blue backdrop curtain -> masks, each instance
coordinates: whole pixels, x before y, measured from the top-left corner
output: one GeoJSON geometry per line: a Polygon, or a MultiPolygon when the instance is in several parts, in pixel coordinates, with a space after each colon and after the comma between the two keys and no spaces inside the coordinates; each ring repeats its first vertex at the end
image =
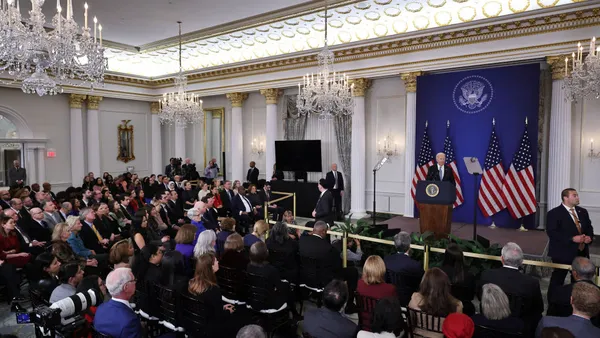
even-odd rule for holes
{"type": "MultiPolygon", "coordinates": [[[[540,70],[539,64],[492,68],[430,75],[418,77],[417,112],[417,158],[426,121],[429,125],[429,133],[434,154],[443,151],[444,140],[446,136],[446,121],[450,121],[450,136],[454,145],[457,164],[462,184],[462,189],[465,201],[462,205],[454,209],[453,221],[471,223],[473,218],[473,207],[477,202],[477,195],[474,195],[474,179],[468,173],[463,161],[463,157],[477,157],[483,166],[492,129],[492,118],[496,119],[496,132],[499,138],[504,168],[507,172],[511,161],[519,146],[527,117],[529,122],[528,129],[531,138],[533,170],[537,174],[538,154],[537,148],[540,70]]],[[[491,224],[493,220],[498,226],[516,228],[520,226],[521,222],[512,218],[506,209],[488,218],[484,218],[478,207],[478,224],[491,224]]],[[[523,223],[531,228],[535,221],[535,214],[523,218],[523,223]]],[[[535,196],[539,196],[538,189],[535,196]]]]}

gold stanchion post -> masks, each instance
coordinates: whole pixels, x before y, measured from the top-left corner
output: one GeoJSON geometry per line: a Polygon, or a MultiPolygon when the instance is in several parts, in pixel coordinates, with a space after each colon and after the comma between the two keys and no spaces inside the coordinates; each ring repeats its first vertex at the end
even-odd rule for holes
{"type": "Polygon", "coordinates": [[[430,254],[430,249],[429,245],[425,244],[424,247],[424,258],[423,262],[424,266],[424,271],[427,271],[428,269],[430,254]]]}
{"type": "Polygon", "coordinates": [[[296,193],[293,193],[293,211],[294,219],[295,219],[297,214],[296,213],[296,193]]]}
{"type": "Polygon", "coordinates": [[[264,209],[264,220],[268,222],[268,206],[267,202],[265,202],[263,207],[264,209]]]}
{"type": "Polygon", "coordinates": [[[346,268],[347,266],[347,243],[348,235],[345,231],[342,239],[343,247],[342,246],[343,254],[343,267],[346,268]]]}

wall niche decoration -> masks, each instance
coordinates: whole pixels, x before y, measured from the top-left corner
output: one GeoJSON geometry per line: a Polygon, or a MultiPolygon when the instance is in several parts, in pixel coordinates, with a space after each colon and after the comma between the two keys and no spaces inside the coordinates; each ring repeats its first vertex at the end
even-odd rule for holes
{"type": "Polygon", "coordinates": [[[133,125],[127,125],[132,120],[122,120],[122,124],[118,125],[118,153],[117,160],[126,163],[130,161],[135,160],[134,149],[134,129],[133,125]]]}

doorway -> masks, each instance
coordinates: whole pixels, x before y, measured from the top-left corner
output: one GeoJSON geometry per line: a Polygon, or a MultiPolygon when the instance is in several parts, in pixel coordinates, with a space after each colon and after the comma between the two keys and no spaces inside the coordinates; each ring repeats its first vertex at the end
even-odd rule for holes
{"type": "Polygon", "coordinates": [[[0,162],[4,162],[2,167],[4,171],[0,177],[4,179],[0,184],[0,186],[9,186],[9,181],[8,172],[13,163],[13,161],[18,160],[22,163],[21,156],[21,149],[3,149],[2,155],[0,159],[0,162]]]}

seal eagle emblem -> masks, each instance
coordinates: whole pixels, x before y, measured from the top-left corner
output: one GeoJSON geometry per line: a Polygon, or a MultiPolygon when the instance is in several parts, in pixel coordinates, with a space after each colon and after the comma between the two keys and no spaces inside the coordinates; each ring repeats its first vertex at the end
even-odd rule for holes
{"type": "Polygon", "coordinates": [[[439,193],[439,188],[437,184],[433,183],[427,185],[425,190],[426,194],[430,197],[436,197],[439,193]]]}
{"type": "Polygon", "coordinates": [[[468,114],[474,114],[482,111],[488,107],[493,97],[493,88],[490,82],[484,77],[476,75],[472,75],[464,78],[456,84],[453,93],[453,100],[456,107],[461,111],[468,114]]]}

